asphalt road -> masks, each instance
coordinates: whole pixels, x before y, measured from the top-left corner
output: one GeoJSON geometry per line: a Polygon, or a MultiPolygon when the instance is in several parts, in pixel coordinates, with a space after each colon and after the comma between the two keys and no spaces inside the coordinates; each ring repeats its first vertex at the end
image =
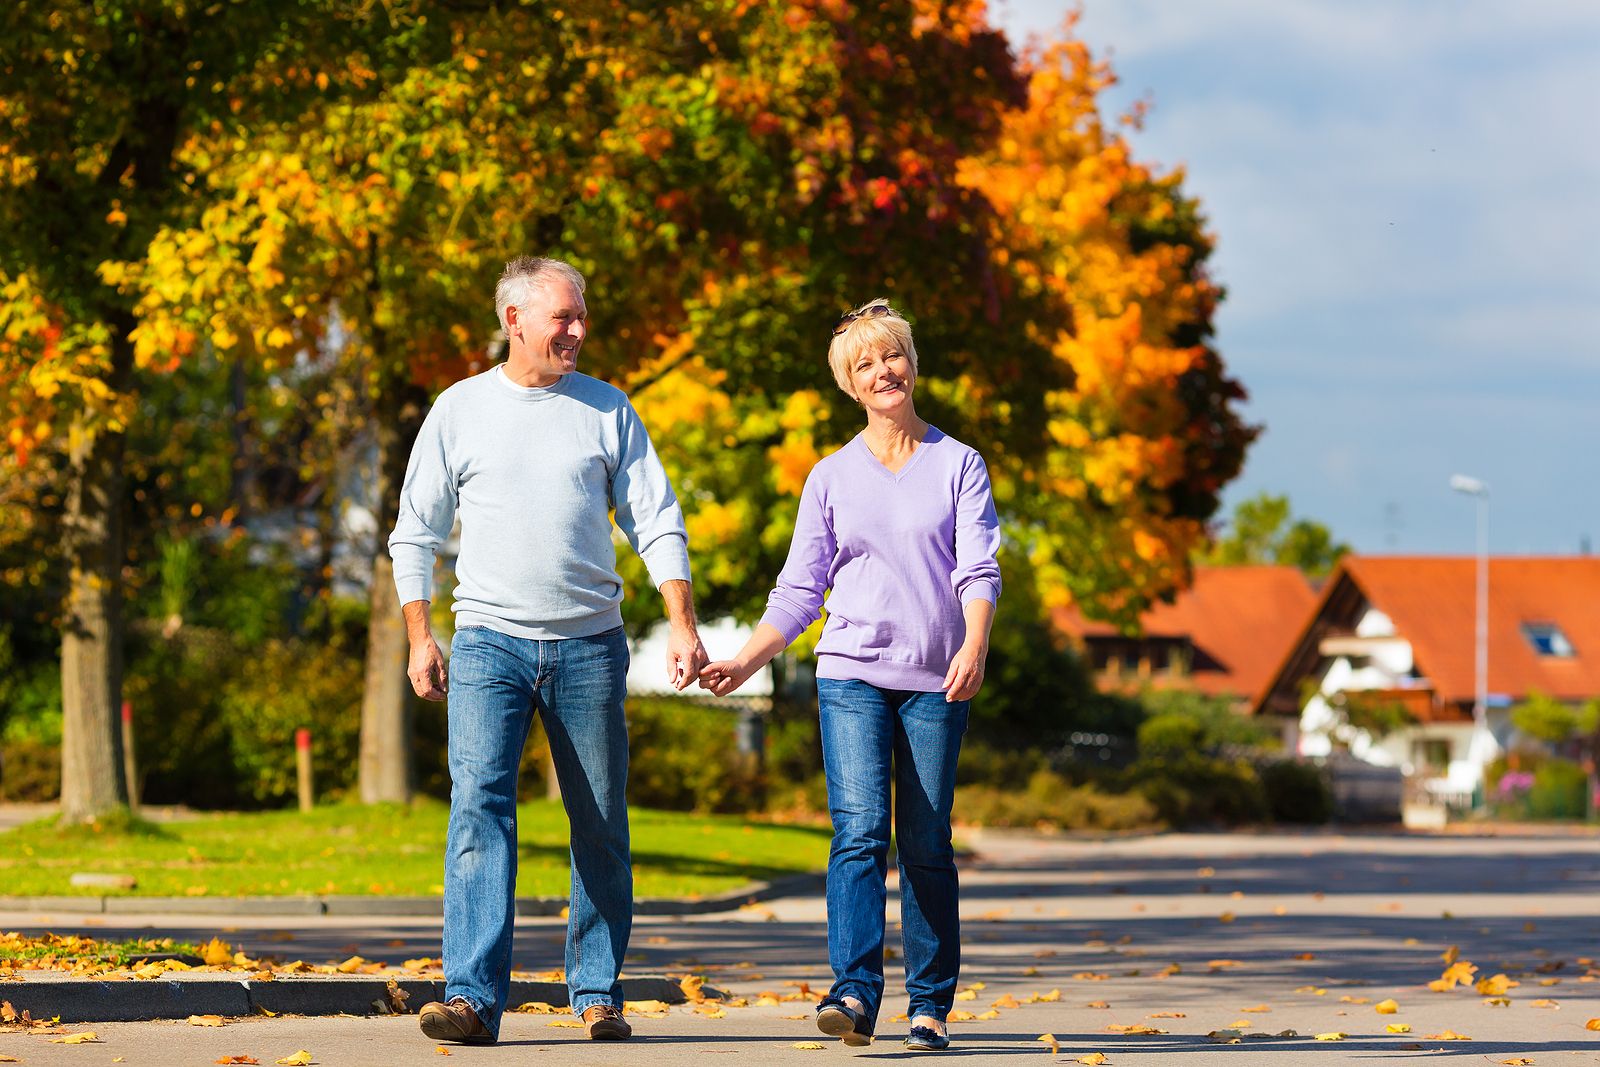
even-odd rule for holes
{"type": "MultiPolygon", "coordinates": [[[[973,838],[979,857],[963,868],[964,985],[974,994],[956,1007],[982,1017],[952,1023],[955,1056],[972,1063],[1062,1062],[1101,1052],[1110,1064],[1338,1064],[1424,1059],[1473,1064],[1528,1060],[1535,1064],[1600,1062],[1600,1033],[1584,1029],[1600,1012],[1600,984],[1587,980],[1590,957],[1600,962],[1600,839],[1584,833],[1487,836],[1309,833],[1305,834],[1167,835],[1100,842],[990,835],[973,838]],[[1450,945],[1484,977],[1502,973],[1515,982],[1500,1004],[1468,987],[1430,992],[1450,945]],[[1239,1030],[1239,1044],[1216,1044],[1208,1033],[1239,1030]],[[1394,1015],[1373,1010],[1385,998],[1399,1003],[1394,1015]],[[1161,1033],[1119,1033],[1111,1027],[1149,1027],[1161,1033]],[[1340,1040],[1317,1041],[1312,1034],[1348,1034],[1340,1040]],[[1245,1038],[1292,1030],[1298,1037],[1245,1038]],[[1038,1037],[1055,1036],[1057,1055],[1038,1037]]],[[[451,1048],[476,1063],[698,1064],[713,1055],[751,1064],[814,1062],[817,1057],[902,1057],[904,993],[886,1002],[878,1043],[857,1052],[815,1033],[806,1003],[781,998],[827,987],[824,911],[820,897],[781,900],[726,915],[637,921],[628,966],[633,973],[692,972],[753,1002],[715,1017],[682,1005],[661,1018],[635,1018],[636,1040],[615,1046],[589,1044],[559,1016],[511,1015],[496,1048],[451,1048]],[[764,991],[781,999],[755,1007],[764,991]]],[[[304,1048],[321,1064],[396,1064],[438,1059],[411,1017],[282,1018],[233,1020],[219,1029],[164,1022],[89,1025],[101,1044],[55,1045],[46,1034],[0,1034],[0,1052],[31,1064],[203,1064],[242,1054],[268,1064],[304,1048]]],[[[239,920],[58,917],[0,914],[0,928],[227,939],[251,953],[321,962],[354,954],[391,961],[439,953],[438,921],[336,918],[239,920]]],[[[563,929],[559,919],[520,922],[513,965],[532,972],[560,966],[563,929]]]]}

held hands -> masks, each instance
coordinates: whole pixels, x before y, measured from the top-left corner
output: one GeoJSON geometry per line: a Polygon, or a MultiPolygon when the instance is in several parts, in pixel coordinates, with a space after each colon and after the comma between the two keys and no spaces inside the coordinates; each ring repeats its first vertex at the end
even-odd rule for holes
{"type": "Polygon", "coordinates": [[[667,679],[675,690],[681,691],[700,678],[709,658],[695,629],[673,626],[670,633],[666,659],[667,679]]]}
{"type": "Polygon", "coordinates": [[[440,648],[430,634],[423,639],[411,641],[407,673],[416,694],[421,698],[432,701],[442,701],[446,698],[448,686],[446,667],[440,648]]]}
{"type": "Polygon", "coordinates": [[[952,661],[942,687],[946,693],[947,702],[970,700],[979,690],[983,684],[988,647],[986,643],[976,644],[969,642],[961,647],[952,661]]]}
{"type": "Polygon", "coordinates": [[[708,663],[700,672],[699,683],[701,688],[709,691],[714,695],[720,697],[729,695],[743,685],[755,671],[755,667],[736,658],[708,663]]]}

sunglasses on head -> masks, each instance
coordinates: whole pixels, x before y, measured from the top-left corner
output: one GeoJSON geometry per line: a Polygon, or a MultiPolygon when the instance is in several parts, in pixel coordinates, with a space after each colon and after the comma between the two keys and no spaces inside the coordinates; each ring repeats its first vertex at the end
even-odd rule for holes
{"type": "Polygon", "coordinates": [[[837,336],[843,332],[854,322],[860,319],[866,319],[886,316],[893,313],[892,308],[886,303],[876,303],[858,311],[849,312],[840,317],[833,330],[833,335],[837,336]]]}

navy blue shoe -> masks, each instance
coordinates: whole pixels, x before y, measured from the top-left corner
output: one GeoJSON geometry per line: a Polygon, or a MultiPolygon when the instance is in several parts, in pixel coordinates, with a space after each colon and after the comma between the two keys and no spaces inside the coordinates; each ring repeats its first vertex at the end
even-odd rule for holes
{"type": "Polygon", "coordinates": [[[855,1047],[865,1046],[871,1043],[873,1035],[872,1027],[864,1013],[856,1012],[837,998],[826,997],[819,1004],[816,1015],[817,1026],[822,1033],[840,1038],[845,1045],[855,1047]]]}
{"type": "Polygon", "coordinates": [[[904,1042],[906,1049],[910,1051],[944,1051],[950,1046],[949,1037],[931,1028],[922,1026],[912,1026],[904,1042]]]}

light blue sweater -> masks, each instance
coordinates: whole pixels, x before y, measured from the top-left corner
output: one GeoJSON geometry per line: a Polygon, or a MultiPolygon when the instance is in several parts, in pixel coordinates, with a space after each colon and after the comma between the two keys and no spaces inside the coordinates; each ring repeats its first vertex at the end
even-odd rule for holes
{"type": "Polygon", "coordinates": [[[622,584],[617,570],[611,518],[646,564],[653,584],[690,579],[686,532],[680,506],[644,427],[623,392],[582,373],[569,373],[549,388],[518,387],[497,367],[446,388],[427,415],[412,452],[389,545],[400,603],[431,599],[433,562],[459,511],[462,527],[453,607],[457,627],[484,626],[509,635],[539,640],[593,636],[621,625],[622,584]]]}

